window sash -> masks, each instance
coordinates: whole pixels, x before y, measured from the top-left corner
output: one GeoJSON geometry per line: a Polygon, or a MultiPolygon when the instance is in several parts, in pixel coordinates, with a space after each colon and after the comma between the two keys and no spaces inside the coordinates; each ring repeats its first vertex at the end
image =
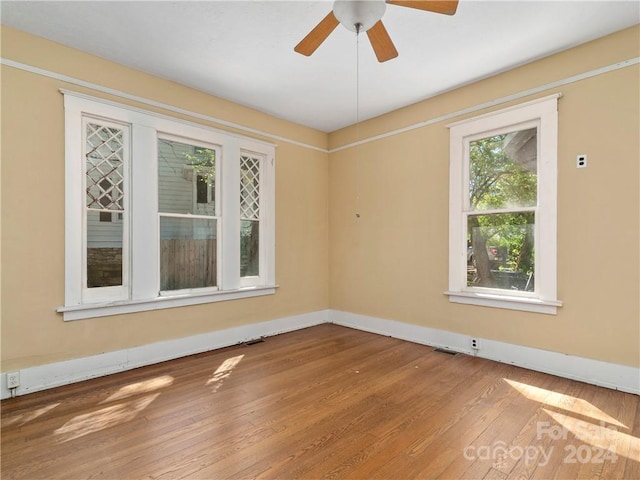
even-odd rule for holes
{"type": "MultiPolygon", "coordinates": [[[[186,294],[214,292],[219,289],[222,258],[222,250],[221,246],[222,242],[219,241],[221,223],[219,217],[200,215],[159,213],[158,230],[158,250],[162,256],[162,243],[163,241],[161,232],[162,226],[162,218],[184,219],[194,223],[200,220],[211,221],[215,221],[215,237],[216,241],[215,264],[215,285],[187,288],[162,289],[162,261],[159,257],[158,264],[158,268],[159,288],[160,296],[181,295],[186,294]]],[[[197,270],[203,269],[206,265],[198,265],[197,270]]],[[[188,239],[192,241],[197,239],[188,239]]]]}
{"type": "MultiPolygon", "coordinates": [[[[213,151],[215,158],[214,170],[215,172],[213,189],[209,184],[207,187],[207,197],[210,198],[210,191],[213,190],[214,194],[213,199],[215,207],[214,217],[220,217],[221,192],[221,175],[220,175],[222,160],[222,146],[212,143],[195,135],[192,137],[179,136],[174,134],[162,133],[158,133],[157,137],[159,142],[164,140],[190,146],[213,151]]],[[[196,188],[197,176],[204,171],[206,167],[202,170],[198,170],[195,165],[184,165],[183,168],[192,172],[192,181],[194,187],[192,193],[193,214],[198,215],[197,211],[198,202],[196,188]]],[[[166,214],[171,212],[162,212],[166,214]]]]}
{"type": "MultiPolygon", "coordinates": [[[[82,115],[82,128],[81,135],[82,141],[80,160],[81,164],[82,178],[81,188],[84,195],[82,201],[84,205],[82,223],[82,261],[81,293],[82,302],[98,302],[123,300],[129,298],[129,270],[130,246],[129,242],[130,172],[130,125],[113,120],[96,117],[89,115],[82,115]],[[88,132],[89,124],[107,128],[120,130],[122,137],[122,195],[120,199],[120,209],[98,208],[100,202],[96,201],[87,206],[88,185],[87,176],[88,138],[88,132]],[[89,212],[105,212],[122,214],[122,222],[109,224],[117,229],[122,229],[121,252],[121,285],[89,287],[89,256],[88,252],[90,244],[89,212]]],[[[105,171],[107,167],[101,167],[105,171]]]]}
{"type": "MultiPolygon", "coordinates": [[[[472,285],[468,285],[467,274],[468,276],[468,263],[464,263],[464,271],[459,274],[463,277],[462,287],[462,291],[473,292],[488,293],[498,295],[506,295],[518,297],[535,298],[539,296],[538,285],[535,281],[538,271],[538,267],[539,261],[535,259],[533,275],[534,283],[534,288],[532,291],[524,290],[514,290],[506,288],[502,288],[472,285]]],[[[509,209],[487,212],[483,211],[463,212],[464,225],[468,225],[468,221],[470,216],[490,216],[507,214],[528,213],[534,213],[534,218],[537,218],[537,208],[532,208],[529,207],[520,209],[509,209]]],[[[538,232],[538,222],[534,220],[534,238],[533,243],[534,247],[534,251],[537,251],[538,243],[537,244],[538,232]]],[[[465,239],[468,234],[468,226],[465,229],[465,239]]]]}
{"type": "MultiPolygon", "coordinates": [[[[537,140],[537,153],[538,157],[536,165],[536,172],[539,183],[540,171],[540,121],[536,119],[532,121],[522,122],[518,124],[504,126],[500,128],[496,128],[486,131],[468,135],[463,138],[464,145],[463,170],[463,180],[465,187],[463,190],[463,211],[470,212],[507,211],[509,207],[498,208],[494,209],[478,209],[474,210],[471,206],[470,191],[469,192],[470,178],[470,166],[471,162],[470,153],[470,144],[476,141],[516,131],[526,130],[534,128],[538,131],[537,140]]],[[[518,206],[517,209],[525,209],[531,207],[523,206],[518,206]]],[[[539,190],[537,196],[536,206],[538,205],[539,195],[539,190]]]]}
{"type": "MultiPolygon", "coordinates": [[[[241,161],[240,170],[241,179],[239,200],[240,198],[240,230],[242,230],[242,223],[247,221],[258,222],[258,275],[247,275],[243,276],[240,270],[240,285],[244,287],[258,285],[264,282],[264,274],[266,267],[264,219],[266,208],[263,209],[262,194],[264,182],[266,156],[263,154],[241,150],[241,161]],[[258,213],[256,216],[254,208],[243,208],[242,201],[243,194],[242,179],[242,164],[244,157],[258,162],[258,197],[257,201],[258,205],[258,213]]],[[[242,250],[240,254],[242,257],[242,250]]]]}

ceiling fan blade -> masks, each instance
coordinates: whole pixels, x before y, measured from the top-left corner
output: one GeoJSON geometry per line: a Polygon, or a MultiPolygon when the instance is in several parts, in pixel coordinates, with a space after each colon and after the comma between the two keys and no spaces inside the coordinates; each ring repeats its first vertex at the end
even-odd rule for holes
{"type": "Polygon", "coordinates": [[[392,59],[398,56],[398,53],[386,29],[381,21],[378,21],[374,26],[367,30],[367,34],[377,58],[379,62],[384,62],[392,59]]]}
{"type": "Polygon", "coordinates": [[[432,1],[424,0],[386,0],[386,3],[389,4],[406,7],[444,14],[450,15],[454,15],[456,12],[458,4],[458,0],[430,0],[432,1]]]}
{"type": "Polygon", "coordinates": [[[309,56],[314,53],[317,48],[324,42],[329,35],[337,26],[339,23],[332,10],[294,49],[297,52],[304,55],[309,56]]]}

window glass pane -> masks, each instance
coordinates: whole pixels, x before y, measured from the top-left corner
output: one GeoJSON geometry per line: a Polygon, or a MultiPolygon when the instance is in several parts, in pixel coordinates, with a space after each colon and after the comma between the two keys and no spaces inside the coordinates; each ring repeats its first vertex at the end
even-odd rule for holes
{"type": "Polygon", "coordinates": [[[482,210],[506,208],[535,206],[537,202],[537,128],[531,128],[476,140],[469,143],[469,210],[482,210]]]}
{"type": "Polygon", "coordinates": [[[259,276],[259,221],[241,220],[241,261],[240,265],[241,271],[240,277],[251,276],[259,276]]]}
{"type": "Polygon", "coordinates": [[[216,216],[215,205],[215,189],[216,153],[214,149],[201,147],[164,139],[158,139],[158,153],[159,211],[166,213],[196,214],[201,215],[216,216]]]}
{"type": "Polygon", "coordinates": [[[240,190],[241,245],[240,277],[259,276],[259,233],[260,211],[260,158],[243,155],[240,162],[240,173],[241,181],[240,190]]]}
{"type": "Polygon", "coordinates": [[[467,253],[467,286],[494,288],[510,290],[529,291],[534,291],[535,251],[534,239],[535,216],[534,212],[484,215],[469,215],[467,233],[468,242],[467,253]]]}
{"type": "Polygon", "coordinates": [[[114,212],[121,216],[124,209],[124,138],[122,128],[100,124],[89,121],[86,125],[85,136],[86,228],[86,252],[87,288],[118,286],[123,284],[123,221],[112,222],[114,212]]]}
{"type": "Polygon", "coordinates": [[[161,291],[211,287],[217,285],[216,270],[216,255],[217,251],[216,242],[216,220],[172,217],[164,217],[160,216],[160,263],[161,291]]]}
{"type": "MultiPolygon", "coordinates": [[[[122,285],[123,224],[121,220],[105,222],[100,219],[105,212],[93,210],[87,210],[87,288],[115,286],[122,285]]],[[[111,212],[105,213],[111,218],[111,212]]]]}
{"type": "Polygon", "coordinates": [[[241,166],[240,173],[241,177],[240,194],[240,215],[242,219],[253,219],[258,220],[260,211],[260,159],[246,156],[241,156],[241,166]]]}
{"type": "Polygon", "coordinates": [[[119,211],[123,210],[124,191],[123,190],[124,180],[123,161],[124,147],[123,133],[122,129],[88,122],[86,126],[86,171],[86,208],[119,211]]]}

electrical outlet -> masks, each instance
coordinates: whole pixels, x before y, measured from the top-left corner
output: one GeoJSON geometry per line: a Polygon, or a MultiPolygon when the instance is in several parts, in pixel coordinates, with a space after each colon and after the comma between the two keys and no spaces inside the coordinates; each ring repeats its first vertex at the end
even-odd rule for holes
{"type": "Polygon", "coordinates": [[[471,348],[475,350],[479,350],[480,346],[480,343],[478,338],[471,337],[471,348]]]}
{"type": "Polygon", "coordinates": [[[11,389],[19,387],[20,383],[20,376],[19,372],[10,372],[12,373],[7,373],[7,389],[11,389]]]}
{"type": "Polygon", "coordinates": [[[578,154],[576,160],[576,167],[579,168],[586,168],[587,164],[587,155],[585,154],[578,154]]]}

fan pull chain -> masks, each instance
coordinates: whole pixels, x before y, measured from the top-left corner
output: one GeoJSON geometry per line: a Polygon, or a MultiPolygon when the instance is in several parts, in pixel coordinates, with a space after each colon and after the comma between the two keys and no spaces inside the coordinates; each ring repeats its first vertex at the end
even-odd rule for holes
{"type": "MultiPolygon", "coordinates": [[[[359,88],[360,84],[359,77],[359,69],[360,65],[359,56],[359,35],[362,25],[359,23],[355,24],[356,36],[356,141],[358,141],[360,137],[360,107],[359,88]]],[[[355,214],[356,218],[360,218],[360,156],[360,149],[356,145],[356,170],[355,174],[356,190],[356,212],[355,214]]]]}

